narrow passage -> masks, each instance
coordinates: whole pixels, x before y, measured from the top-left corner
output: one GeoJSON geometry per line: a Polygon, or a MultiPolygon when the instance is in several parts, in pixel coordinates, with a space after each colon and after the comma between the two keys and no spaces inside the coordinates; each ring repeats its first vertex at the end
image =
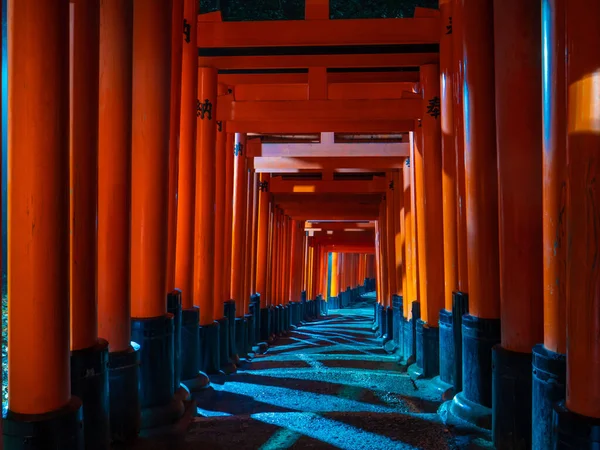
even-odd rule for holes
{"type": "Polygon", "coordinates": [[[141,450],[151,450],[165,448],[181,450],[202,449],[255,449],[268,450],[291,449],[423,449],[427,450],[492,448],[490,433],[466,424],[445,424],[437,411],[442,402],[438,391],[432,388],[430,380],[412,380],[396,363],[397,356],[387,354],[371,330],[373,311],[372,304],[363,301],[348,309],[331,310],[327,317],[304,325],[277,340],[264,355],[257,354],[233,375],[211,376],[211,389],[194,394],[198,414],[184,431],[178,429],[172,436],[142,437],[133,448],[141,450]]]}

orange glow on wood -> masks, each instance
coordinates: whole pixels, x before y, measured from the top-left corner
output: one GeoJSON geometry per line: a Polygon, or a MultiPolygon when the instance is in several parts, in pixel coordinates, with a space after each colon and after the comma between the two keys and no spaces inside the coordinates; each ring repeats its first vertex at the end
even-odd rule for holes
{"type": "Polygon", "coordinates": [[[166,289],[168,220],[169,112],[170,108],[171,44],[171,3],[156,0],[134,1],[133,65],[132,150],[131,273],[131,305],[132,317],[141,318],[163,316],[166,312],[166,289]]]}
{"type": "Polygon", "coordinates": [[[246,161],[245,152],[246,136],[242,134],[235,134],[235,141],[234,173],[233,198],[232,240],[231,265],[231,276],[230,293],[231,297],[236,303],[236,314],[239,318],[244,315],[244,274],[243,270],[244,254],[246,203],[247,177],[246,161]]]}
{"type": "Polygon", "coordinates": [[[415,98],[368,100],[320,100],[276,101],[236,101],[230,95],[228,100],[225,96],[217,112],[217,120],[230,121],[254,121],[269,120],[286,121],[305,120],[307,116],[314,120],[353,121],[368,120],[372,121],[379,120],[408,120],[420,118],[422,113],[422,100],[415,98]]]}
{"type": "Polygon", "coordinates": [[[464,59],[471,63],[463,64],[464,74],[463,110],[469,114],[463,120],[470,125],[465,128],[465,137],[466,217],[468,228],[467,236],[469,313],[474,316],[484,318],[500,318],[499,280],[497,176],[496,135],[493,46],[492,3],[473,1],[464,2],[462,10],[463,50],[464,59]]]}
{"type": "Polygon", "coordinates": [[[71,14],[71,39],[70,90],[71,98],[70,137],[70,290],[71,320],[71,350],[80,350],[94,346],[97,340],[97,299],[96,280],[97,266],[96,249],[97,187],[98,116],[99,38],[99,3],[78,1],[70,4],[71,14]]]}
{"type": "Polygon", "coordinates": [[[600,134],[596,126],[600,111],[596,89],[583,89],[580,85],[592,82],[591,78],[597,78],[600,65],[600,47],[589,44],[600,40],[600,31],[595,23],[600,15],[600,3],[592,1],[570,2],[565,2],[566,12],[566,47],[569,53],[567,69],[568,93],[567,118],[577,118],[584,128],[577,128],[571,121],[567,137],[568,202],[566,209],[568,227],[567,276],[567,373],[566,406],[573,413],[596,419],[600,418],[600,345],[598,337],[600,310],[600,287],[597,256],[600,249],[597,226],[600,216],[597,208],[600,198],[595,182],[600,176],[600,161],[597,156],[600,145],[600,134]]]}
{"type": "Polygon", "coordinates": [[[262,296],[266,296],[267,272],[267,267],[269,224],[269,205],[270,195],[268,191],[268,187],[270,182],[270,176],[266,173],[261,173],[259,179],[261,184],[259,188],[258,223],[257,240],[256,282],[256,290],[262,296]]]}
{"type": "Polygon", "coordinates": [[[226,142],[226,175],[225,180],[226,184],[225,191],[225,228],[224,251],[224,297],[231,301],[231,282],[232,260],[232,246],[233,224],[233,206],[234,184],[234,170],[235,160],[234,156],[235,138],[235,134],[227,133],[226,142]]]}
{"type": "Polygon", "coordinates": [[[339,172],[344,169],[351,170],[354,172],[362,172],[384,171],[403,168],[404,163],[396,157],[337,157],[333,158],[325,157],[254,157],[249,163],[254,170],[259,173],[295,173],[309,171],[334,171],[339,172]]]}
{"type": "Polygon", "coordinates": [[[8,113],[8,224],[9,246],[8,250],[9,346],[9,393],[8,406],[12,412],[26,414],[42,414],[63,407],[70,400],[69,345],[69,49],[69,2],[58,2],[9,0],[8,5],[9,16],[8,23],[8,77],[15,81],[9,84],[8,113]],[[50,112],[39,105],[48,105],[50,112]]]}
{"type": "Polygon", "coordinates": [[[133,0],[105,0],[100,7],[99,99],[98,136],[98,204],[97,245],[98,335],[108,341],[110,352],[125,351],[130,345],[131,338],[130,323],[130,223],[131,180],[132,58],[133,18],[133,0]]]}
{"type": "Polygon", "coordinates": [[[465,151],[464,132],[463,91],[464,74],[463,68],[462,21],[462,0],[452,0],[453,38],[452,45],[453,95],[453,120],[455,140],[456,162],[456,211],[457,227],[457,278],[459,292],[468,292],[467,234],[466,207],[465,151]]]}
{"type": "Polygon", "coordinates": [[[529,353],[534,346],[543,340],[543,315],[542,186],[542,87],[541,78],[542,66],[540,50],[541,46],[541,4],[522,2],[518,0],[504,0],[501,7],[494,6],[495,75],[499,222],[499,235],[501,314],[501,343],[503,348],[516,352],[529,353]]]}
{"type": "Polygon", "coordinates": [[[382,133],[405,132],[414,130],[414,120],[408,120],[330,120],[326,119],[320,120],[315,120],[311,118],[296,119],[287,121],[275,120],[271,117],[259,121],[251,119],[243,121],[227,122],[226,127],[227,133],[262,133],[266,134],[289,133],[316,133],[325,132],[370,133],[382,133]]]}
{"type": "MultiPolygon", "coordinates": [[[[177,230],[175,276],[175,286],[182,291],[182,309],[188,309],[194,307],[193,290],[193,284],[195,205],[196,167],[196,136],[197,132],[196,103],[198,88],[198,73],[195,55],[197,51],[195,46],[183,41],[182,80],[181,87],[182,91],[180,121],[180,143],[177,200],[177,230]]],[[[184,0],[184,18],[191,24],[190,35],[193,39],[197,32],[196,21],[189,21],[197,15],[197,0],[184,0]]]]}
{"type": "Polygon", "coordinates": [[[550,21],[546,26],[549,34],[543,37],[549,44],[542,46],[542,56],[548,58],[548,68],[542,72],[543,85],[549,84],[550,89],[543,91],[543,101],[547,106],[543,110],[543,212],[542,221],[543,225],[544,297],[544,345],[547,349],[562,354],[566,353],[566,340],[567,238],[566,221],[564,216],[567,200],[567,144],[566,121],[567,96],[565,79],[566,65],[562,57],[565,52],[565,0],[548,1],[550,21]]]}
{"type": "Polygon", "coordinates": [[[453,116],[454,101],[453,92],[453,34],[446,34],[446,26],[452,21],[453,9],[452,0],[444,0],[440,2],[441,19],[440,65],[441,111],[442,178],[443,238],[444,270],[444,302],[446,311],[452,311],[453,297],[453,292],[459,289],[458,282],[457,229],[457,202],[456,163],[457,165],[455,130],[453,116]]]}
{"type": "MultiPolygon", "coordinates": [[[[213,297],[213,305],[215,317],[217,319],[221,318],[223,313],[223,303],[229,299],[229,295],[225,295],[225,284],[229,285],[229,277],[225,275],[225,253],[224,248],[226,239],[229,240],[226,236],[225,212],[226,206],[226,153],[228,152],[227,143],[227,134],[225,131],[224,126],[217,124],[216,139],[215,182],[215,201],[214,250],[214,274],[213,297]]],[[[226,91],[226,87],[219,83],[217,91],[218,95],[223,95],[226,91]]]]}
{"type": "Polygon", "coordinates": [[[169,219],[168,230],[167,281],[167,291],[171,293],[176,287],[175,277],[176,265],[177,216],[178,200],[178,183],[180,140],[180,121],[181,113],[183,40],[180,27],[183,20],[184,10],[183,0],[172,0],[172,16],[171,37],[172,41],[171,68],[170,136],[169,143],[169,197],[168,215],[169,219]]]}

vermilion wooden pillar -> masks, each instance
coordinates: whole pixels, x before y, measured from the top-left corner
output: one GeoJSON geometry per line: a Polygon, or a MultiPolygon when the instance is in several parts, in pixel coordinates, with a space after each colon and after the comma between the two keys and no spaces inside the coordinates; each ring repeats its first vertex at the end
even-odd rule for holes
{"type": "MultiPolygon", "coordinates": [[[[396,251],[395,258],[396,276],[397,296],[405,296],[406,285],[405,246],[405,228],[403,219],[404,211],[404,179],[403,172],[395,172],[393,177],[394,187],[393,195],[394,203],[394,218],[395,240],[395,247],[396,251]]],[[[362,254],[360,258],[362,261],[362,254]]]]}
{"type": "Polygon", "coordinates": [[[376,302],[374,313],[374,324],[372,330],[381,335],[381,330],[382,326],[381,319],[381,314],[383,302],[381,263],[381,232],[380,221],[378,220],[375,225],[375,256],[374,267],[376,282],[375,281],[377,304],[376,302]]]}
{"type": "Polygon", "coordinates": [[[390,298],[398,293],[396,275],[396,257],[395,234],[395,217],[396,211],[394,205],[394,194],[393,177],[390,172],[388,179],[389,187],[386,196],[386,208],[385,212],[386,224],[386,243],[388,270],[388,306],[392,307],[390,298]]]}
{"type": "Polygon", "coordinates": [[[457,163],[455,130],[453,118],[454,114],[453,39],[453,34],[454,29],[451,24],[450,34],[447,28],[452,21],[453,4],[451,0],[440,0],[440,7],[442,25],[440,47],[440,111],[442,146],[442,187],[444,258],[444,304],[445,310],[451,312],[452,308],[452,296],[454,291],[458,289],[457,226],[457,208],[456,197],[457,193],[456,168],[457,163]]]}
{"type": "Polygon", "coordinates": [[[216,161],[215,156],[216,138],[217,72],[215,68],[201,67],[198,71],[197,129],[196,150],[196,191],[194,259],[194,302],[200,309],[200,325],[204,327],[213,324],[215,318],[213,301],[214,267],[214,254],[215,244],[214,240],[215,214],[215,177],[216,161]]]}
{"type": "Polygon", "coordinates": [[[256,282],[256,291],[266,299],[267,271],[268,242],[269,238],[269,196],[268,185],[270,178],[269,173],[261,173],[258,188],[259,194],[258,217],[257,245],[256,282]]]}
{"type": "Polygon", "coordinates": [[[181,291],[183,311],[194,309],[193,286],[194,242],[195,207],[196,165],[196,127],[197,123],[196,112],[198,87],[197,50],[195,45],[197,32],[197,21],[190,22],[190,18],[197,16],[197,2],[193,0],[184,0],[184,19],[189,25],[189,43],[185,35],[181,36],[183,40],[182,63],[180,130],[179,161],[177,199],[177,229],[175,275],[175,286],[181,291]]]}
{"type": "Polygon", "coordinates": [[[236,158],[235,141],[235,135],[232,133],[227,133],[226,142],[226,166],[225,189],[225,218],[224,263],[224,294],[227,299],[232,300],[231,293],[232,241],[233,225],[233,209],[234,175],[234,167],[236,158]]]}
{"type": "Polygon", "coordinates": [[[565,398],[566,358],[566,273],[567,225],[565,217],[567,203],[566,114],[565,33],[565,0],[545,0],[541,2],[542,34],[542,142],[543,146],[542,195],[543,256],[544,328],[544,342],[533,347],[532,408],[532,448],[554,450],[556,433],[552,421],[553,404],[565,398]]]}
{"type": "Polygon", "coordinates": [[[256,294],[257,292],[256,286],[257,266],[257,250],[258,234],[259,192],[259,184],[260,174],[253,171],[253,178],[252,182],[253,186],[252,207],[253,212],[252,219],[252,226],[251,230],[252,242],[251,271],[250,294],[256,294]]]}
{"type": "Polygon", "coordinates": [[[454,385],[456,365],[460,363],[460,356],[457,363],[456,354],[456,349],[460,349],[460,332],[454,332],[454,327],[459,328],[460,324],[458,317],[462,316],[462,311],[456,311],[457,319],[453,324],[452,308],[455,294],[458,290],[457,219],[457,192],[456,171],[457,165],[456,142],[454,122],[454,84],[453,35],[454,31],[453,22],[453,0],[440,0],[441,19],[440,38],[440,110],[442,145],[442,194],[443,228],[444,272],[444,307],[440,311],[439,320],[440,370],[440,380],[450,386],[454,385]]]}
{"type": "MultiPolygon", "coordinates": [[[[417,348],[422,344],[418,341],[421,335],[423,352],[417,354],[417,367],[421,369],[425,377],[436,376],[439,372],[439,330],[438,326],[439,312],[444,306],[444,275],[442,193],[441,119],[439,69],[437,65],[421,66],[421,82],[424,100],[422,127],[422,148],[414,152],[422,154],[423,190],[419,195],[420,185],[417,181],[417,194],[423,205],[422,215],[417,204],[417,218],[419,226],[418,240],[419,262],[419,274],[426,278],[420,282],[421,321],[416,325],[423,328],[422,336],[417,328],[417,348]]],[[[417,164],[421,159],[416,155],[417,164]]],[[[416,174],[419,178],[419,165],[416,174]]]]}
{"type": "Polygon", "coordinates": [[[99,74],[99,4],[95,2],[81,2],[77,1],[70,4],[71,14],[71,33],[70,94],[71,98],[70,139],[70,276],[71,320],[71,349],[77,351],[93,347],[97,342],[96,273],[96,229],[98,109],[99,96],[97,79],[99,74]]]}
{"type": "MultiPolygon", "coordinates": [[[[330,262],[331,260],[331,273],[329,294],[329,298],[338,297],[339,293],[338,278],[338,259],[339,255],[335,252],[332,252],[330,262]]],[[[336,303],[337,306],[337,302],[336,303]]]]}
{"type": "Polygon", "coordinates": [[[198,70],[198,78],[196,156],[195,224],[194,235],[194,265],[193,288],[194,303],[199,309],[201,370],[210,373],[217,373],[220,367],[219,354],[219,324],[214,320],[221,317],[220,310],[217,318],[214,308],[215,241],[216,159],[216,135],[217,131],[216,116],[218,88],[216,68],[201,66],[198,70]]]}
{"type": "Polygon", "coordinates": [[[173,400],[174,388],[174,316],[167,313],[166,297],[167,291],[168,207],[170,89],[171,83],[171,29],[172,5],[158,0],[134,0],[132,139],[131,262],[132,339],[141,345],[140,395],[141,405],[147,412],[143,414],[142,427],[156,426],[176,420],[183,412],[182,400],[173,400]],[[171,407],[173,401],[177,403],[177,408],[171,407]]]}
{"type": "Polygon", "coordinates": [[[509,0],[494,6],[496,111],[499,205],[500,287],[501,297],[501,344],[493,348],[493,439],[497,449],[511,449],[522,443],[531,447],[531,348],[543,340],[543,284],[542,245],[542,142],[541,65],[541,10],[539,2],[521,2],[509,0]]]}
{"type": "Polygon", "coordinates": [[[183,0],[173,0],[172,5],[171,30],[171,74],[170,107],[169,156],[168,215],[167,268],[167,312],[174,315],[174,387],[176,391],[180,389],[181,379],[182,357],[181,351],[182,347],[182,315],[181,292],[175,285],[177,225],[177,195],[178,183],[181,104],[182,61],[183,41],[180,27],[183,20],[183,0]]]}
{"type": "Polygon", "coordinates": [[[97,273],[98,335],[109,342],[110,433],[114,441],[129,441],[137,435],[139,430],[139,410],[138,381],[139,346],[131,343],[130,290],[130,234],[132,73],[133,1],[110,0],[102,2],[100,9],[99,91],[98,148],[97,273]]]}
{"type": "Polygon", "coordinates": [[[244,278],[243,292],[244,308],[244,314],[249,314],[249,303],[251,292],[251,279],[252,257],[252,243],[253,239],[252,234],[252,226],[254,213],[253,208],[254,175],[251,170],[247,170],[246,179],[246,212],[244,236],[244,260],[243,264],[244,278]]]}
{"type": "Polygon", "coordinates": [[[10,0],[8,4],[9,78],[20,82],[10,82],[8,103],[9,215],[8,289],[9,301],[9,389],[8,412],[3,425],[5,447],[20,446],[31,432],[27,424],[37,414],[48,414],[32,426],[55,448],[79,449],[83,446],[81,427],[81,401],[71,396],[69,369],[69,54],[69,1],[51,2],[42,0],[26,2],[10,0]],[[66,427],[60,435],[49,431],[59,424],[66,427]],[[40,108],[40,102],[53,110],[51,115],[46,108],[40,108]],[[29,39],[21,39],[22,32],[28,33],[29,39]]]}
{"type": "MultiPolygon", "coordinates": [[[[225,273],[225,241],[230,239],[226,236],[226,220],[225,213],[227,200],[226,197],[226,164],[228,148],[227,147],[227,134],[225,130],[225,122],[216,121],[216,129],[215,190],[215,217],[214,233],[215,238],[214,267],[213,304],[215,318],[219,319],[223,317],[224,303],[229,300],[229,296],[225,291],[224,286],[229,280],[225,273]]],[[[217,91],[218,97],[227,94],[227,87],[219,83],[217,91]]]]}
{"type": "Polygon", "coordinates": [[[500,324],[498,239],[497,172],[494,93],[493,32],[493,7],[492,3],[475,0],[463,0],[461,16],[462,20],[464,75],[463,104],[465,141],[466,208],[468,229],[467,240],[469,287],[469,315],[463,316],[462,325],[463,373],[470,375],[463,378],[463,392],[457,394],[452,403],[451,412],[467,420],[473,421],[490,419],[492,398],[491,385],[491,347],[500,341],[500,324]],[[469,402],[478,406],[474,408],[469,402]]]}
{"type": "Polygon", "coordinates": [[[97,261],[96,254],[97,184],[99,89],[98,85],[99,69],[99,43],[100,7],[99,2],[76,1],[71,3],[70,88],[71,103],[70,122],[70,275],[71,325],[71,393],[83,400],[84,424],[84,439],[87,447],[98,446],[106,448],[110,444],[109,423],[109,390],[106,363],[108,356],[108,341],[98,338],[96,285],[97,261]],[[96,375],[93,379],[86,375],[97,367],[96,375]]]}
{"type": "Polygon", "coordinates": [[[567,256],[567,375],[566,408],[561,405],[557,408],[554,422],[558,432],[557,448],[579,447],[592,448],[599,445],[598,432],[600,425],[600,382],[600,343],[597,339],[600,313],[600,292],[598,278],[597,256],[600,246],[597,236],[597,224],[600,218],[597,206],[600,197],[594,183],[600,173],[600,163],[598,156],[600,141],[600,48],[590,43],[598,41],[600,29],[594,24],[600,12],[600,3],[587,1],[566,2],[566,48],[569,56],[567,70],[568,95],[567,136],[568,185],[567,226],[569,244],[567,256]]]}
{"type": "MultiPolygon", "coordinates": [[[[182,95],[182,73],[183,41],[181,31],[181,24],[183,20],[184,0],[172,0],[172,26],[171,30],[172,48],[171,60],[170,121],[169,146],[169,200],[168,213],[169,219],[168,230],[167,283],[167,291],[172,292],[176,287],[175,279],[176,261],[176,247],[177,231],[178,187],[180,132],[181,103],[182,95]]],[[[181,296],[178,292],[176,296],[179,302],[181,296]]]]}
{"type": "Polygon", "coordinates": [[[456,162],[456,196],[457,244],[457,275],[458,291],[465,296],[468,289],[467,227],[467,216],[465,162],[465,137],[463,103],[464,65],[463,64],[463,27],[462,22],[463,0],[452,0],[452,61],[453,83],[453,109],[452,114],[455,140],[456,162]]]}
{"type": "MultiPolygon", "coordinates": [[[[409,166],[410,176],[410,188],[411,218],[411,227],[412,265],[415,276],[415,301],[419,302],[420,296],[420,279],[419,262],[418,239],[417,208],[417,189],[416,173],[417,159],[421,157],[415,149],[422,145],[422,124],[420,119],[415,122],[416,131],[409,133],[410,145],[410,162],[409,166]]],[[[423,163],[420,160],[419,164],[423,163]]],[[[413,310],[411,305],[410,309],[413,310]]]]}
{"type": "Polygon", "coordinates": [[[235,300],[236,304],[236,316],[240,317],[244,315],[243,284],[244,277],[243,268],[246,198],[247,173],[245,152],[246,138],[246,134],[236,134],[234,152],[235,159],[234,176],[233,207],[232,250],[231,280],[230,291],[231,298],[235,300]]]}
{"type": "Polygon", "coordinates": [[[413,233],[412,225],[413,223],[411,199],[411,170],[410,165],[413,161],[408,157],[402,170],[403,176],[402,192],[404,197],[403,202],[404,207],[402,213],[401,218],[403,222],[405,239],[404,240],[405,256],[406,284],[404,285],[403,302],[403,314],[404,318],[403,329],[406,328],[408,333],[408,321],[410,314],[412,302],[417,300],[416,291],[416,269],[413,264],[413,254],[414,250],[412,237],[413,233]]]}

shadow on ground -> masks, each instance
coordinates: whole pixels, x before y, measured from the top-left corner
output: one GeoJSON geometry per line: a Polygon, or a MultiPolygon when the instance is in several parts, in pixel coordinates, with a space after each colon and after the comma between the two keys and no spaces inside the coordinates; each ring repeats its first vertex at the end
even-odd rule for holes
{"type": "Polygon", "coordinates": [[[195,394],[199,417],[193,419],[186,432],[157,438],[141,438],[133,448],[142,450],[167,449],[181,450],[202,449],[259,449],[264,450],[287,449],[422,449],[429,450],[490,448],[489,433],[468,427],[457,427],[443,424],[436,412],[442,401],[438,394],[428,387],[428,382],[420,380],[415,383],[396,365],[396,357],[385,353],[371,331],[372,307],[363,304],[353,309],[333,311],[325,318],[305,325],[278,340],[265,355],[257,355],[253,361],[247,362],[235,375],[211,377],[213,389],[195,394]]]}

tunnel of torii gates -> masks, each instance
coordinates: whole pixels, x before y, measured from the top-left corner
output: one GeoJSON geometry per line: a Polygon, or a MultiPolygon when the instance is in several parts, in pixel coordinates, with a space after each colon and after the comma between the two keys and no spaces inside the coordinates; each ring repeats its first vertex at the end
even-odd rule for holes
{"type": "Polygon", "coordinates": [[[489,1],[473,0],[440,1],[439,10],[417,8],[413,19],[329,20],[328,0],[307,0],[305,21],[223,22],[219,13],[198,14],[196,0],[9,0],[8,187],[9,398],[2,429],[5,449],[55,449],[107,448],[109,441],[131,441],[139,431],[175,422],[184,412],[189,392],[207,387],[211,373],[233,373],[242,358],[296,326],[342,307],[365,290],[377,290],[373,328],[412,376],[435,379],[450,414],[492,430],[498,449],[598,448],[600,444],[600,224],[600,85],[600,3],[596,0],[489,1]]]}

